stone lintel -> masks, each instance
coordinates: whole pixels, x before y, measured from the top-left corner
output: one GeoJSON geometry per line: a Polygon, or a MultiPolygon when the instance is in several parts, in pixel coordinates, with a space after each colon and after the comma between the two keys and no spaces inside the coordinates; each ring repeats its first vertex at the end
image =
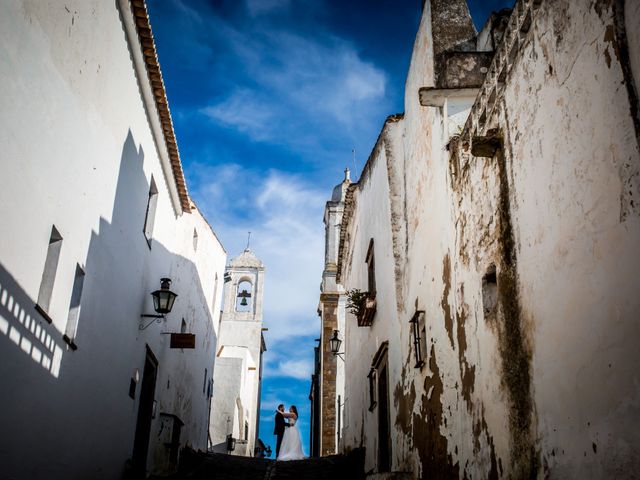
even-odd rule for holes
{"type": "Polygon", "coordinates": [[[436,107],[443,107],[446,99],[474,98],[478,95],[479,88],[448,88],[426,87],[419,88],[419,97],[421,106],[436,107]]]}

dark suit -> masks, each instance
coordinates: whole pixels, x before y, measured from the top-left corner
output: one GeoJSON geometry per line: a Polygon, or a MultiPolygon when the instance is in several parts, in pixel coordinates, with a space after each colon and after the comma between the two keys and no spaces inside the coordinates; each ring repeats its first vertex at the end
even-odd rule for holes
{"type": "Polygon", "coordinates": [[[283,437],[285,429],[287,425],[285,421],[285,418],[280,411],[277,411],[275,417],[275,421],[274,434],[277,438],[276,449],[276,459],[278,457],[283,437]]]}

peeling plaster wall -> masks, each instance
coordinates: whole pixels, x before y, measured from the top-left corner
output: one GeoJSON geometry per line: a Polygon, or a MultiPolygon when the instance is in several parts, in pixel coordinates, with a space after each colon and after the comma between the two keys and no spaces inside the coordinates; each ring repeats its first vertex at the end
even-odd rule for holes
{"type": "Polygon", "coordinates": [[[366,288],[366,250],[370,237],[375,238],[378,310],[372,327],[358,327],[352,315],[346,315],[347,372],[353,372],[345,386],[347,424],[344,434],[344,449],[367,446],[366,468],[376,470],[377,423],[369,408],[367,373],[379,342],[389,340],[390,389],[394,471],[410,472],[420,478],[632,478],[640,468],[638,425],[640,421],[638,363],[640,267],[639,171],[640,160],[633,93],[637,91],[638,51],[637,7],[633,2],[537,1],[517,1],[514,17],[518,42],[508,59],[504,84],[475,104],[461,138],[450,141],[440,108],[419,106],[418,88],[433,85],[430,2],[426,2],[408,76],[404,117],[385,125],[345,213],[340,275],[345,288],[366,288]],[[409,321],[417,309],[426,311],[427,351],[425,367],[415,369],[409,321]],[[472,156],[475,136],[491,138],[503,146],[488,156],[472,156]],[[533,17],[528,28],[523,17],[530,7],[533,17]],[[620,18],[627,32],[625,53],[620,18]],[[483,300],[483,278],[489,278],[483,300]],[[477,120],[486,107],[486,121],[477,120]],[[395,297],[395,312],[387,305],[395,297]],[[489,290],[495,272],[495,291],[489,290]]]}
{"type": "MultiPolygon", "coordinates": [[[[376,467],[377,435],[373,434],[377,429],[378,410],[369,411],[369,387],[368,376],[374,355],[383,342],[389,341],[389,379],[399,377],[400,354],[398,336],[397,306],[394,288],[381,288],[376,295],[377,308],[372,327],[358,327],[355,317],[350,313],[345,314],[345,356],[348,373],[348,379],[345,386],[345,424],[341,446],[346,451],[363,446],[367,449],[365,468],[368,472],[376,467]]],[[[371,238],[374,238],[375,272],[376,281],[385,286],[391,285],[395,277],[393,251],[389,248],[392,243],[391,218],[387,178],[386,137],[389,133],[389,124],[386,125],[369,162],[356,187],[352,228],[350,232],[350,261],[341,280],[347,290],[356,288],[366,292],[368,279],[366,258],[371,238]]],[[[397,415],[389,391],[391,424],[397,415]]],[[[392,446],[400,439],[392,434],[392,446]]]]}
{"type": "MultiPolygon", "coordinates": [[[[624,59],[620,54],[621,39],[615,34],[614,2],[559,2],[543,4],[508,79],[495,125],[505,132],[505,156],[511,195],[511,212],[518,260],[517,277],[523,330],[531,352],[531,388],[535,442],[541,469],[550,477],[611,478],[636,474],[640,466],[640,454],[631,446],[640,444],[637,426],[640,420],[640,377],[635,366],[640,360],[637,347],[640,331],[638,321],[640,256],[636,253],[640,240],[640,159],[624,72],[624,59]]],[[[632,51],[638,52],[637,37],[629,37],[632,51]]],[[[638,30],[637,17],[629,32],[638,30]]]]}

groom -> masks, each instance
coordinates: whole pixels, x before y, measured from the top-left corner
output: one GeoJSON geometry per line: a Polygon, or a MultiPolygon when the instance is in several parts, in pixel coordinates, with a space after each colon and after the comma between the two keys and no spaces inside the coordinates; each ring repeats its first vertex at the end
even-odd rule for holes
{"type": "Polygon", "coordinates": [[[283,437],[286,427],[288,426],[283,415],[284,409],[284,403],[277,406],[277,411],[275,417],[275,421],[274,434],[277,438],[276,449],[276,459],[278,458],[283,437]]]}

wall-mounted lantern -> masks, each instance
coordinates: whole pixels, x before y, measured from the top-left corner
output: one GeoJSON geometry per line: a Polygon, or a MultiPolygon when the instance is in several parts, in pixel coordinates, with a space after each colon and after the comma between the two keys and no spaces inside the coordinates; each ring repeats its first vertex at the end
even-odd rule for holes
{"type": "MultiPolygon", "coordinates": [[[[153,297],[154,309],[157,313],[156,315],[150,314],[142,314],[141,317],[157,319],[158,323],[166,314],[170,313],[173,307],[177,294],[170,290],[171,283],[171,279],[167,278],[161,278],[161,288],[151,293],[152,297],[153,297]]],[[[144,326],[139,326],[140,331],[146,329],[153,321],[144,326]]]]}
{"type": "Polygon", "coordinates": [[[427,352],[425,317],[425,312],[418,310],[415,313],[410,322],[412,329],[413,344],[415,356],[415,368],[422,368],[425,363],[425,359],[427,352]]]}
{"type": "Polygon", "coordinates": [[[162,315],[170,313],[173,307],[177,294],[176,294],[170,290],[171,279],[167,278],[161,278],[161,288],[151,293],[153,298],[154,308],[157,313],[162,315]]]}
{"type": "Polygon", "coordinates": [[[232,279],[232,277],[230,273],[229,272],[225,272],[223,277],[224,283],[227,283],[231,281],[232,279]]]}
{"type": "Polygon", "coordinates": [[[332,337],[329,340],[329,344],[331,353],[335,356],[340,357],[344,362],[344,352],[339,352],[342,341],[339,337],[339,331],[334,329],[332,337]]]}

